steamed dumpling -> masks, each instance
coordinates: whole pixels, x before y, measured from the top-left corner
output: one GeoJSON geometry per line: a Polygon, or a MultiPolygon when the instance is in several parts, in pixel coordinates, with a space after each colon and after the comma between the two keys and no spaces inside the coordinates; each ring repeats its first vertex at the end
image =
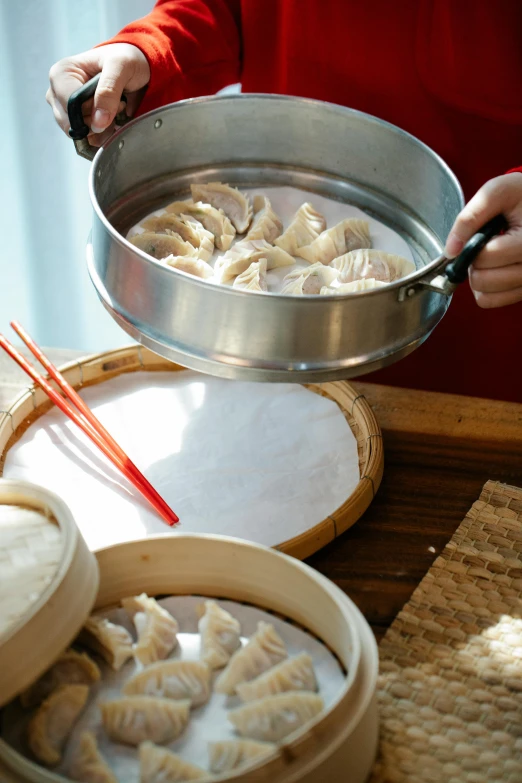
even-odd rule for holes
{"type": "Polygon", "coordinates": [[[238,740],[221,741],[209,743],[208,749],[209,755],[209,764],[211,772],[215,774],[220,774],[231,771],[239,767],[243,767],[254,763],[263,757],[268,756],[275,752],[276,746],[273,744],[244,739],[238,740]]]}
{"type": "Polygon", "coordinates": [[[197,257],[204,261],[208,261],[211,257],[214,249],[214,238],[212,234],[204,228],[202,224],[187,215],[179,215],[167,213],[157,216],[152,216],[145,220],[141,225],[147,231],[157,233],[178,234],[185,242],[189,242],[193,247],[197,249],[197,257]]]}
{"type": "Polygon", "coordinates": [[[246,270],[234,279],[233,287],[246,290],[267,292],[267,286],[266,276],[267,270],[267,262],[265,258],[262,258],[258,261],[252,262],[246,270]]]}
{"type": "Polygon", "coordinates": [[[118,783],[118,780],[103,757],[98,748],[95,736],[92,732],[87,731],[82,733],[78,750],[76,752],[69,770],[69,777],[74,780],[80,783],[118,783]]]}
{"type": "Polygon", "coordinates": [[[122,606],[132,615],[138,635],[138,642],[133,647],[135,657],[144,665],[166,658],[177,644],[178,623],[170,613],[158,604],[156,600],[143,593],[139,596],[122,599],[122,606]]]}
{"type": "Polygon", "coordinates": [[[27,733],[29,747],[37,760],[46,765],[53,766],[60,762],[62,749],[79,716],[86,704],[89,692],[88,686],[75,684],[62,686],[53,691],[49,697],[43,702],[29,722],[27,733]]]}
{"type": "Polygon", "coordinates": [[[163,698],[137,695],[124,697],[116,700],[101,703],[100,708],[104,729],[111,740],[135,746],[147,740],[161,744],[170,742],[180,735],[187,725],[189,720],[190,700],[184,700],[175,701],[163,698]]]}
{"type": "Polygon", "coordinates": [[[321,234],[326,228],[326,220],[323,215],[316,211],[310,203],[306,202],[299,208],[290,224],[282,236],[275,240],[275,244],[282,248],[291,255],[297,255],[298,249],[307,246],[321,234]]]}
{"type": "Polygon", "coordinates": [[[23,707],[27,708],[37,706],[59,686],[69,684],[83,684],[87,685],[100,680],[101,675],[98,667],[86,653],[80,653],[70,649],[63,653],[44,675],[19,696],[23,707]]]}
{"type": "MultiPolygon", "coordinates": [[[[235,236],[236,232],[233,225],[223,211],[216,209],[210,205],[201,202],[195,203],[177,201],[170,204],[165,207],[166,212],[181,215],[187,215],[195,219],[201,223],[205,229],[213,235],[216,248],[224,251],[229,249],[235,236]]],[[[176,254],[173,250],[171,254],[176,254]]]]}
{"type": "Polygon", "coordinates": [[[107,619],[96,615],[91,615],[87,620],[78,638],[79,642],[100,655],[114,670],[119,670],[123,665],[133,654],[133,639],[125,628],[111,622],[107,619]]]}
{"type": "Polygon", "coordinates": [[[287,657],[287,651],[285,645],[272,624],[261,621],[258,625],[257,631],[250,639],[246,645],[235,652],[224,671],[220,674],[215,683],[215,692],[233,695],[237,686],[241,683],[254,679],[287,657]]]}
{"type": "Polygon", "coordinates": [[[166,264],[170,266],[193,276],[204,279],[208,279],[214,275],[214,270],[210,265],[201,259],[184,256],[168,256],[165,260],[166,264]]]}
{"type": "Polygon", "coordinates": [[[322,287],[320,293],[322,295],[339,295],[362,291],[366,290],[370,290],[384,286],[387,283],[371,278],[364,278],[362,279],[353,281],[349,283],[345,283],[335,287],[322,287]]]}
{"type": "Polygon", "coordinates": [[[294,265],[295,261],[290,255],[280,248],[271,245],[263,240],[248,240],[244,239],[235,245],[216,263],[216,271],[219,275],[221,282],[226,282],[246,271],[252,262],[265,258],[268,270],[278,267],[294,265]]]}
{"type": "Polygon", "coordinates": [[[364,278],[371,278],[386,283],[399,279],[415,270],[414,263],[400,256],[377,250],[360,249],[345,254],[332,260],[331,266],[338,270],[340,283],[348,283],[364,278]]]}
{"type": "Polygon", "coordinates": [[[315,263],[304,269],[296,269],[284,277],[284,283],[281,294],[306,295],[312,295],[319,294],[322,287],[331,284],[337,277],[337,270],[319,263],[315,263]]]}
{"type": "Polygon", "coordinates": [[[317,686],[312,659],[306,652],[282,662],[250,682],[243,683],[237,686],[236,691],[242,701],[249,702],[268,696],[289,691],[309,691],[313,692],[317,691],[317,686]]]}
{"type": "Polygon", "coordinates": [[[200,243],[196,245],[197,249],[197,257],[203,261],[209,261],[213,255],[214,249],[214,235],[204,227],[202,223],[190,216],[182,213],[181,218],[187,227],[187,236],[189,231],[192,232],[192,239],[188,240],[192,243],[196,241],[200,243]]]}
{"type": "Polygon", "coordinates": [[[185,781],[209,779],[208,773],[196,766],[184,760],[178,755],[167,749],[158,747],[151,742],[145,742],[140,745],[139,751],[140,765],[140,783],[178,783],[185,781]]]}
{"type": "Polygon", "coordinates": [[[234,652],[241,646],[240,636],[241,630],[240,622],[213,600],[207,600],[204,605],[205,611],[198,624],[201,641],[200,659],[212,669],[218,669],[225,666],[234,652]]]}
{"type": "Polygon", "coordinates": [[[328,265],[332,260],[349,251],[361,248],[371,248],[371,243],[369,225],[367,221],[354,218],[350,218],[342,221],[335,226],[323,232],[310,244],[297,250],[296,255],[311,263],[319,262],[328,265]]]}
{"type": "Polygon", "coordinates": [[[240,735],[257,740],[273,742],[278,742],[306,724],[322,711],[324,707],[322,698],[316,694],[305,692],[287,692],[255,701],[228,712],[228,718],[240,735]]]}
{"type": "Polygon", "coordinates": [[[159,260],[163,259],[170,255],[181,255],[196,256],[196,250],[192,244],[184,240],[177,234],[155,233],[147,231],[130,237],[129,241],[138,248],[144,252],[159,260]]]}
{"type": "Polygon", "coordinates": [[[254,217],[250,228],[246,237],[249,240],[264,240],[271,244],[282,233],[283,225],[281,221],[271,206],[270,200],[264,196],[256,195],[253,200],[254,210],[254,217]]]}
{"type": "Polygon", "coordinates": [[[238,190],[220,182],[214,182],[206,184],[199,184],[191,185],[192,196],[194,201],[209,204],[216,209],[223,211],[239,234],[245,233],[247,230],[252,218],[252,207],[249,198],[238,190]]]}
{"type": "Polygon", "coordinates": [[[173,699],[190,699],[192,707],[197,707],[208,701],[210,694],[210,683],[211,673],[209,668],[204,662],[198,661],[167,660],[154,663],[146,667],[131,677],[125,684],[122,692],[127,695],[143,695],[163,697],[173,699]]]}

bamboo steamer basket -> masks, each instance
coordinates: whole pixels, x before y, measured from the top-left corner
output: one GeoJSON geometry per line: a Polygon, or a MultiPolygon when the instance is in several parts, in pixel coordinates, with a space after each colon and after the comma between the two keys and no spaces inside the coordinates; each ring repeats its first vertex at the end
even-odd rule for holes
{"type": "MultiPolygon", "coordinates": [[[[231,781],[285,783],[325,783],[348,780],[352,783],[364,783],[370,772],[376,753],[378,734],[376,691],[378,664],[377,648],[371,629],[350,599],[327,579],[296,559],[266,547],[227,537],[188,534],[175,537],[160,536],[113,546],[91,554],[76,543],[61,565],[60,576],[55,579],[53,598],[46,594],[46,627],[54,632],[42,633],[39,613],[33,606],[19,626],[24,635],[24,648],[0,645],[0,672],[9,671],[13,664],[13,656],[20,658],[23,672],[8,692],[10,698],[0,698],[1,706],[38,677],[75,637],[91,608],[100,609],[114,606],[125,596],[142,592],[152,595],[207,595],[252,604],[298,624],[321,639],[337,656],[347,671],[345,684],[336,702],[299,733],[290,736],[265,763],[216,777],[215,781],[231,781]],[[95,594],[91,601],[86,600],[86,593],[95,594]],[[90,587],[86,591],[86,573],[90,587]]],[[[33,763],[0,740],[0,781],[8,783],[55,783],[66,779],[33,763]]],[[[47,492],[14,482],[0,481],[0,503],[22,503],[24,497],[33,497],[32,507],[51,508],[61,529],[74,528],[69,512],[59,500],[47,492]]]]}

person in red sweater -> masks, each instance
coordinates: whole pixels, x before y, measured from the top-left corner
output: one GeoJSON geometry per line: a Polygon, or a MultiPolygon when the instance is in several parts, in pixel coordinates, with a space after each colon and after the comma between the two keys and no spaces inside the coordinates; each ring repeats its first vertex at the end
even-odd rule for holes
{"type": "Polygon", "coordinates": [[[123,90],[128,96],[127,112],[136,115],[181,99],[214,93],[229,84],[241,82],[243,92],[267,92],[321,99],[367,112],[401,127],[432,147],[456,173],[469,200],[446,239],[446,256],[456,256],[468,239],[490,218],[502,212],[509,222],[509,231],[490,242],[473,265],[468,284],[460,286],[446,315],[429,339],[410,356],[365,378],[369,381],[522,402],[522,165],[522,3],[517,0],[394,0],[374,0],[370,3],[343,0],[159,0],[149,15],[125,27],[117,36],[92,50],[60,61],[51,68],[47,99],[61,128],[68,132],[67,103],[70,94],[99,71],[102,75],[94,99],[85,106],[86,120],[92,130],[91,143],[100,144],[112,133],[123,90]]]}

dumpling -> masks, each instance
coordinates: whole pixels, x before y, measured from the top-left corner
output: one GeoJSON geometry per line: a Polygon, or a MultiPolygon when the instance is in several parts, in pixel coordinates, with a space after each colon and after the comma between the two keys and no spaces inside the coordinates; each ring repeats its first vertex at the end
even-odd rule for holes
{"type": "Polygon", "coordinates": [[[274,744],[261,742],[245,739],[237,740],[221,741],[210,743],[208,747],[209,757],[209,765],[212,773],[217,774],[228,772],[240,767],[252,764],[265,756],[269,756],[277,750],[274,744]]]}
{"type": "Polygon", "coordinates": [[[79,642],[100,655],[114,670],[119,670],[123,665],[133,654],[133,639],[125,628],[111,622],[107,619],[96,615],[91,615],[87,620],[78,638],[79,642]]]}
{"type": "Polygon", "coordinates": [[[339,281],[344,284],[364,278],[370,278],[387,283],[401,278],[415,270],[414,263],[398,255],[390,254],[383,251],[363,249],[347,253],[333,260],[331,266],[339,271],[339,281]]]}
{"type": "Polygon", "coordinates": [[[283,224],[271,206],[270,200],[264,196],[256,195],[253,200],[254,212],[253,221],[246,237],[249,240],[257,240],[262,239],[272,244],[276,238],[279,237],[283,230],[283,224]]]}
{"type": "Polygon", "coordinates": [[[236,689],[237,695],[245,702],[253,701],[267,696],[290,691],[309,691],[313,692],[317,690],[317,686],[312,659],[306,652],[282,662],[254,680],[238,685],[236,689]]]}
{"type": "Polygon", "coordinates": [[[184,760],[178,755],[167,749],[158,747],[151,742],[145,742],[140,745],[139,751],[140,767],[140,783],[176,783],[184,781],[211,779],[207,772],[184,760]]]}
{"type": "Polygon", "coordinates": [[[378,288],[387,284],[374,278],[364,278],[362,279],[342,284],[336,287],[322,287],[320,293],[322,295],[339,295],[378,288]]]}
{"type": "Polygon", "coordinates": [[[187,215],[183,214],[179,215],[168,213],[147,218],[141,225],[147,231],[157,233],[178,234],[185,242],[189,242],[193,247],[197,249],[197,257],[204,261],[208,261],[211,257],[214,249],[214,238],[212,234],[204,228],[201,223],[187,215]]]}
{"type": "Polygon", "coordinates": [[[144,665],[166,658],[177,644],[178,623],[170,613],[158,604],[156,600],[143,593],[139,596],[122,599],[122,606],[131,614],[138,634],[138,641],[133,647],[133,652],[136,658],[144,665]]]}
{"type": "Polygon", "coordinates": [[[247,270],[251,263],[262,258],[266,258],[268,270],[278,267],[288,266],[296,264],[294,258],[280,248],[273,246],[263,240],[245,240],[236,243],[217,263],[215,269],[219,276],[221,282],[226,282],[247,270]]]}
{"type": "Polygon", "coordinates": [[[262,258],[258,261],[252,262],[246,270],[234,279],[233,287],[246,290],[267,292],[267,286],[266,276],[267,270],[267,262],[265,258],[262,258]]]}
{"type": "Polygon", "coordinates": [[[201,202],[193,203],[176,201],[170,204],[165,207],[166,212],[178,214],[188,215],[201,223],[205,229],[213,235],[216,248],[225,251],[229,249],[236,234],[235,228],[222,210],[216,209],[209,204],[205,204],[201,202]]]}
{"type": "Polygon", "coordinates": [[[207,600],[204,605],[205,611],[198,624],[201,641],[200,659],[212,669],[218,669],[225,666],[234,652],[241,646],[240,635],[242,629],[238,620],[212,600],[207,600]]]}
{"type": "Polygon", "coordinates": [[[312,295],[319,294],[322,287],[328,285],[336,279],[338,272],[334,269],[321,263],[315,263],[304,269],[297,269],[285,276],[283,283],[282,294],[302,295],[312,295]]]}
{"type": "Polygon", "coordinates": [[[278,742],[306,724],[321,712],[324,707],[323,699],[316,694],[305,692],[289,692],[263,698],[228,712],[228,718],[240,735],[261,741],[278,742]]]}
{"type": "Polygon", "coordinates": [[[104,759],[98,748],[95,736],[92,732],[87,731],[82,733],[80,740],[79,747],[74,756],[69,769],[69,776],[72,780],[79,781],[79,783],[118,783],[118,780],[104,759]]]}
{"type": "Polygon", "coordinates": [[[184,240],[177,234],[156,233],[150,232],[144,232],[128,238],[130,242],[144,252],[159,260],[163,259],[170,255],[181,255],[196,256],[196,250],[192,244],[184,240]]]}
{"type": "Polygon", "coordinates": [[[272,624],[260,621],[257,630],[245,646],[235,652],[224,670],[215,681],[215,692],[233,695],[237,686],[241,683],[252,680],[281,661],[287,658],[287,651],[285,645],[272,624]]]}
{"type": "Polygon", "coordinates": [[[63,653],[44,675],[19,696],[23,707],[28,708],[37,706],[54,690],[61,685],[72,684],[90,684],[100,680],[101,674],[99,668],[87,654],[76,652],[72,648],[63,653]]]}
{"type": "Polygon", "coordinates": [[[161,744],[170,742],[180,735],[187,725],[189,720],[190,700],[175,700],[149,696],[137,695],[100,703],[100,708],[104,729],[111,740],[135,746],[147,740],[161,744]]]}
{"type": "Polygon", "coordinates": [[[296,213],[292,221],[284,233],[280,237],[275,240],[275,244],[282,248],[291,255],[296,255],[299,248],[302,248],[308,245],[320,235],[326,228],[326,220],[323,215],[316,211],[310,203],[306,202],[299,209],[296,213]]]}
{"type": "Polygon", "coordinates": [[[214,182],[206,184],[195,184],[191,185],[192,196],[194,201],[209,204],[216,209],[223,211],[239,234],[245,233],[249,227],[252,217],[252,207],[249,198],[238,190],[220,182],[214,182]]]}
{"type": "Polygon", "coordinates": [[[193,238],[187,241],[198,241],[197,248],[197,257],[203,261],[209,261],[213,254],[214,250],[214,236],[211,232],[204,228],[203,224],[189,215],[182,214],[181,217],[183,221],[192,234],[193,238]]]}
{"type": "Polygon", "coordinates": [[[332,260],[345,253],[360,248],[371,248],[371,243],[369,225],[367,221],[359,219],[345,219],[333,227],[323,232],[310,244],[297,250],[296,255],[311,263],[320,262],[328,265],[332,260]]]}
{"type": "Polygon", "coordinates": [[[46,765],[53,766],[60,762],[62,749],[75,723],[86,704],[89,692],[88,686],[75,684],[62,686],[53,691],[38,709],[28,724],[28,743],[31,750],[37,760],[46,765]]]}
{"type": "Polygon", "coordinates": [[[172,256],[165,257],[166,264],[172,267],[191,275],[204,279],[208,279],[214,275],[214,270],[208,263],[198,258],[194,258],[185,256],[172,256]]]}
{"type": "Polygon", "coordinates": [[[124,685],[123,692],[127,695],[135,695],[139,694],[176,699],[190,699],[193,707],[197,707],[207,702],[210,695],[211,683],[210,685],[211,672],[208,666],[202,661],[194,661],[168,660],[154,663],[132,676],[124,685]]]}

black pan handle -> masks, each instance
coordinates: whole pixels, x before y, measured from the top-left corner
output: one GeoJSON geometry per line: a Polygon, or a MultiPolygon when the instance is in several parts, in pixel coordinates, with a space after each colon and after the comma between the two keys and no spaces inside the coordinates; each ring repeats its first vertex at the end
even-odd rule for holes
{"type": "MultiPolygon", "coordinates": [[[[86,137],[91,133],[91,129],[86,124],[83,117],[82,108],[83,104],[94,95],[100,79],[101,73],[99,73],[83,85],[69,97],[67,108],[70,125],[69,136],[73,139],[77,153],[88,160],[92,160],[99,149],[89,144],[86,137]]],[[[123,110],[116,117],[116,124],[120,126],[131,120],[123,110]]],[[[125,94],[122,94],[121,100],[126,103],[127,99],[125,94]]]]}
{"type": "Polygon", "coordinates": [[[457,258],[446,266],[444,272],[450,283],[456,285],[465,281],[468,275],[468,270],[475,259],[489,241],[495,236],[508,229],[508,223],[504,215],[499,214],[482,227],[467,243],[457,258]]]}

